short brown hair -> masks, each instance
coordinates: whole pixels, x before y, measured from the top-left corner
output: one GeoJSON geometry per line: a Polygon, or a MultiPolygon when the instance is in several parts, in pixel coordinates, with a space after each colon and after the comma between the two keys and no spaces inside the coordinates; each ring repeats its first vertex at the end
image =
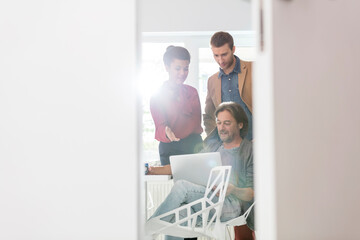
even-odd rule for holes
{"type": "Polygon", "coordinates": [[[171,45],[167,47],[166,51],[163,56],[163,60],[165,65],[169,66],[174,59],[185,60],[189,61],[190,63],[190,55],[189,51],[185,48],[180,46],[175,46],[171,45]]]}
{"type": "Polygon", "coordinates": [[[243,123],[243,127],[244,128],[240,129],[240,135],[243,139],[247,135],[248,129],[248,119],[245,112],[241,106],[241,105],[235,102],[222,102],[216,109],[215,114],[216,118],[220,112],[227,111],[234,117],[237,123],[237,124],[242,123],[243,123]]]}
{"type": "Polygon", "coordinates": [[[221,32],[216,32],[211,38],[210,42],[211,46],[217,47],[221,47],[226,44],[228,44],[231,50],[232,48],[233,50],[234,42],[233,38],[229,33],[220,31],[221,32]]]}

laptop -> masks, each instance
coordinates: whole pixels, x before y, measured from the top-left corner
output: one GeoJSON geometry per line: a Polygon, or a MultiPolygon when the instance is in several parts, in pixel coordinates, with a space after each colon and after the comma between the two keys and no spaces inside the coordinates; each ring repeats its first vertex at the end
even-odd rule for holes
{"type": "Polygon", "coordinates": [[[218,152],[212,152],[208,153],[200,153],[194,154],[178,155],[170,156],[170,161],[171,169],[174,181],[182,179],[200,185],[206,186],[207,184],[211,169],[216,166],[220,166],[222,165],[220,153],[218,152]]]}

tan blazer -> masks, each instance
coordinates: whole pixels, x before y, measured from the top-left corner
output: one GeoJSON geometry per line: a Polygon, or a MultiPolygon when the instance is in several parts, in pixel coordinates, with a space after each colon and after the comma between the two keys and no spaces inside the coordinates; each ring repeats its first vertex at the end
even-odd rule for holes
{"type": "MultiPolygon", "coordinates": [[[[207,96],[205,102],[205,114],[203,114],[203,118],[205,129],[207,135],[216,127],[215,118],[215,110],[221,102],[221,78],[218,77],[219,73],[218,71],[208,79],[207,88],[207,96]]],[[[240,96],[241,98],[247,106],[252,114],[252,62],[247,62],[240,59],[240,65],[241,73],[238,74],[238,83],[240,96]]]]}

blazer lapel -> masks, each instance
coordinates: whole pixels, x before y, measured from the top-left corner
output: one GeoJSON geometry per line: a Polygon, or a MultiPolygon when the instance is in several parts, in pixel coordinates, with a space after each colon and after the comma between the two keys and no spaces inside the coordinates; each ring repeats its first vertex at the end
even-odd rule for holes
{"type": "Polygon", "coordinates": [[[238,75],[238,83],[240,96],[242,97],[242,92],[245,80],[246,75],[247,73],[247,69],[245,64],[241,61],[240,62],[240,67],[241,71],[238,75]]]}
{"type": "Polygon", "coordinates": [[[221,100],[221,78],[217,77],[216,81],[215,82],[215,97],[214,101],[215,109],[219,104],[220,106],[221,100]]]}

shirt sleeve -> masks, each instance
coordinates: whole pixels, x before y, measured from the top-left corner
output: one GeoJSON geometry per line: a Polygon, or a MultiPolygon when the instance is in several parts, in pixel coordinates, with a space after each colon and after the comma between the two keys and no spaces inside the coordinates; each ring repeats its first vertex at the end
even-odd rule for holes
{"type": "Polygon", "coordinates": [[[253,163],[253,155],[252,150],[249,155],[249,157],[247,161],[246,162],[246,187],[254,189],[254,180],[253,163]]]}
{"type": "Polygon", "coordinates": [[[161,106],[157,97],[155,96],[156,97],[152,97],[150,101],[150,109],[151,113],[155,126],[155,139],[162,142],[170,142],[170,141],[167,137],[165,131],[165,127],[168,125],[166,117],[161,106]]]}
{"type": "Polygon", "coordinates": [[[195,88],[195,94],[194,92],[195,97],[195,101],[194,106],[195,104],[195,108],[194,110],[197,115],[196,118],[197,119],[199,120],[198,125],[201,130],[200,129],[201,133],[203,129],[202,130],[201,124],[202,116],[201,109],[201,105],[199,96],[197,91],[195,88]]]}

